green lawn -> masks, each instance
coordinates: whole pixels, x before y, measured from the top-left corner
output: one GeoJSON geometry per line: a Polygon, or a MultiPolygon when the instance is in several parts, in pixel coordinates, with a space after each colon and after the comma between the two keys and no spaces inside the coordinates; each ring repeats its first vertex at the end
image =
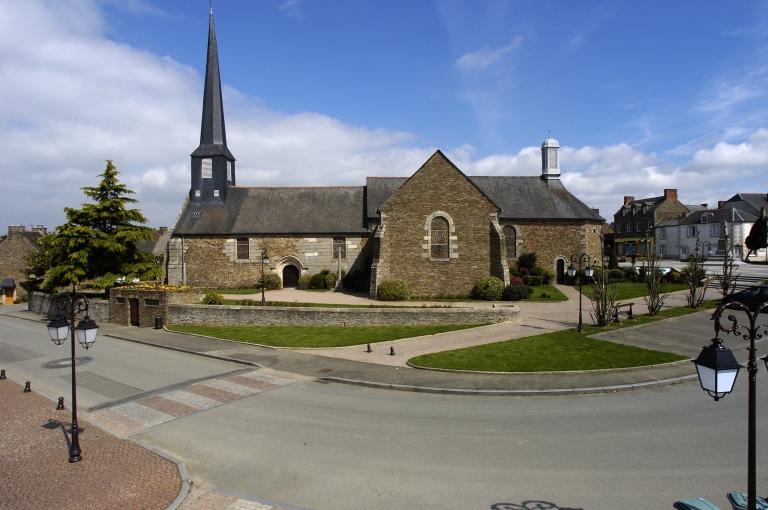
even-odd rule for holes
{"type": "Polygon", "coordinates": [[[472,328],[478,325],[443,325],[441,326],[369,326],[347,327],[235,327],[213,326],[167,326],[171,330],[245,342],[280,347],[338,347],[374,343],[472,328]]]}
{"type": "MultiPolygon", "coordinates": [[[[575,328],[571,329],[474,347],[419,356],[408,360],[411,364],[423,367],[462,370],[507,372],[528,372],[590,370],[633,367],[680,361],[688,358],[674,354],[638,348],[590,338],[588,336],[608,329],[586,326],[580,335],[575,328]]],[[[643,316],[636,321],[622,321],[622,328],[654,320],[643,316]]]]}
{"type": "MultiPolygon", "coordinates": [[[[630,299],[641,298],[647,295],[647,285],[643,282],[621,282],[616,284],[616,301],[622,301],[630,299]]],[[[686,290],[690,287],[686,284],[669,284],[664,288],[664,293],[686,290]]],[[[585,297],[590,298],[593,296],[592,284],[582,286],[582,290],[585,297]]],[[[574,288],[578,289],[578,285],[574,288]]]]}
{"type": "Polygon", "coordinates": [[[554,286],[550,285],[540,286],[531,287],[534,289],[534,293],[528,298],[522,301],[527,302],[557,302],[568,301],[568,298],[554,286]],[[551,294],[552,298],[541,297],[544,292],[551,294]]]}

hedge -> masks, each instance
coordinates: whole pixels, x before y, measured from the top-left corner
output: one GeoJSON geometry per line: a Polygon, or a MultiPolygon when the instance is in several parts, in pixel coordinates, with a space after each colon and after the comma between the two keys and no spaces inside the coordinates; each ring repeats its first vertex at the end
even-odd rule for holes
{"type": "Polygon", "coordinates": [[[479,279],[472,291],[472,297],[475,299],[479,299],[495,301],[501,299],[504,288],[504,282],[498,278],[491,276],[479,279]]]}
{"type": "Polygon", "coordinates": [[[410,295],[408,287],[405,281],[401,280],[390,280],[384,279],[379,285],[377,291],[377,299],[383,301],[399,301],[408,300],[410,295]]]}
{"type": "Polygon", "coordinates": [[[502,300],[507,301],[517,301],[528,298],[532,295],[534,291],[531,287],[523,285],[508,285],[504,290],[502,294],[502,300]]]}

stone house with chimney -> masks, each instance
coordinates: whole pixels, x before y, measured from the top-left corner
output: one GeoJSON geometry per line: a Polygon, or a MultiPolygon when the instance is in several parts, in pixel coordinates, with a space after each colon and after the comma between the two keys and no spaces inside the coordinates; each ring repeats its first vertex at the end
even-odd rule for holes
{"type": "Polygon", "coordinates": [[[663,220],[683,217],[690,212],[688,208],[678,200],[677,189],[665,189],[662,196],[646,198],[636,200],[633,196],[625,196],[623,205],[614,215],[614,246],[618,256],[646,255],[649,251],[654,249],[654,229],[663,220]]]}
{"type": "Polygon", "coordinates": [[[30,253],[40,251],[37,242],[39,238],[47,233],[46,227],[40,226],[34,227],[28,230],[22,225],[17,226],[9,226],[7,237],[0,242],[0,304],[11,304],[17,299],[27,295],[26,291],[19,286],[19,282],[25,280],[22,270],[26,265],[24,257],[30,253]]]}
{"type": "Polygon", "coordinates": [[[554,270],[561,278],[573,254],[586,254],[598,261],[602,253],[600,237],[604,219],[566,190],[560,179],[559,143],[550,137],[542,145],[542,172],[540,176],[467,176],[438,149],[411,177],[367,177],[365,185],[310,187],[237,187],[235,159],[227,147],[215,32],[211,13],[200,144],[191,155],[191,188],[168,240],[167,283],[220,288],[254,287],[260,279],[264,255],[268,258],[263,272],[278,274],[284,287],[295,287],[300,276],[325,270],[364,271],[370,278],[369,294],[374,298],[379,284],[386,279],[405,280],[412,295],[468,294],[479,278],[491,275],[509,281],[509,268],[523,252],[537,252],[539,266],[554,270]]]}

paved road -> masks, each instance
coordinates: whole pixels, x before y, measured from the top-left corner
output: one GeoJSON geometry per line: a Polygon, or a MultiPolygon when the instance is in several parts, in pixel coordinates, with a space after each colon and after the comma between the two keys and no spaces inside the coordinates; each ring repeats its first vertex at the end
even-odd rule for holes
{"type": "MultiPolygon", "coordinates": [[[[185,462],[194,483],[189,507],[209,496],[234,497],[205,491],[217,489],[313,509],[380,508],[432,508],[491,509],[492,505],[536,500],[549,502],[560,508],[609,509],[669,508],[675,499],[702,495],[726,509],[725,492],[745,487],[746,437],[746,378],[741,376],[735,393],[716,403],[693,382],[636,392],[562,397],[472,397],[395,392],[298,380],[248,395],[247,391],[218,405],[125,432],[185,462]]],[[[107,401],[124,405],[137,421],[147,416],[146,408],[169,400],[170,393],[185,391],[199,383],[197,377],[218,377],[233,392],[235,383],[264,377],[247,367],[137,345],[102,336],[93,349],[93,361],[83,366],[99,376],[143,390],[119,400],[93,392],[87,405],[97,407],[107,401]],[[132,377],[132,364],[152,367],[132,377]]],[[[0,317],[3,364],[44,378],[43,384],[62,385],[41,366],[62,356],[40,354],[53,349],[42,324],[0,317]],[[24,361],[22,349],[39,355],[24,361]]],[[[758,455],[759,487],[763,493],[768,485],[766,455],[758,455]]],[[[758,447],[768,444],[768,428],[759,425],[758,447]]],[[[768,407],[759,406],[758,424],[767,424],[768,407]]],[[[768,374],[759,372],[758,388],[765,388],[768,374]]]]}

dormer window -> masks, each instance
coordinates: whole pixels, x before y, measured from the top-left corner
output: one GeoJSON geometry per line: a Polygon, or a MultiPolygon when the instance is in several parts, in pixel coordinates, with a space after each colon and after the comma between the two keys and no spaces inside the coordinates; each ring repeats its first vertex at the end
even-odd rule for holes
{"type": "Polygon", "coordinates": [[[702,215],[701,219],[701,223],[705,224],[708,223],[708,216],[706,215],[702,215]]]}
{"type": "Polygon", "coordinates": [[[644,204],[642,207],[642,215],[645,216],[647,212],[647,205],[644,204]]]}

